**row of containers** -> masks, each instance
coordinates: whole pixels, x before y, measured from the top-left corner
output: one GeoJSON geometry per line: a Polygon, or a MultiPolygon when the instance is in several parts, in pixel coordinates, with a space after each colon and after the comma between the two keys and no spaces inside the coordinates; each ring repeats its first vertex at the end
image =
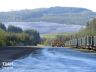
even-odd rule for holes
{"type": "Polygon", "coordinates": [[[81,48],[86,48],[94,50],[96,50],[96,36],[85,36],[87,37],[75,38],[68,41],[66,41],[65,46],[70,46],[68,47],[72,46],[70,47],[81,48]]]}

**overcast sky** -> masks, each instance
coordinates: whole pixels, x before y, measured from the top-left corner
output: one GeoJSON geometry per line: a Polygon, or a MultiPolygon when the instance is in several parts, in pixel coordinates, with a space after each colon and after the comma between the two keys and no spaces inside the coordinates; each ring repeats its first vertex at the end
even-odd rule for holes
{"type": "Polygon", "coordinates": [[[41,8],[52,7],[56,6],[71,7],[81,7],[86,8],[92,10],[96,12],[96,0],[0,0],[0,12],[3,11],[8,11],[13,10],[11,11],[15,10],[28,9],[41,8]]]}

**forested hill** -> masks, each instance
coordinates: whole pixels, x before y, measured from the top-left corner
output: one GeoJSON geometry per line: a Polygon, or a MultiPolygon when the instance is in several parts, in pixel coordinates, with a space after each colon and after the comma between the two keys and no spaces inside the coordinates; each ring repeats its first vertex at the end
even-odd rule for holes
{"type": "Polygon", "coordinates": [[[22,22],[21,21],[25,22],[29,21],[27,22],[41,21],[52,22],[56,23],[71,24],[86,24],[86,22],[87,22],[92,18],[96,17],[96,13],[91,11],[91,10],[86,9],[82,8],[67,7],[53,7],[49,8],[43,8],[28,10],[13,11],[7,12],[0,12],[0,21],[3,22],[14,22],[18,21],[22,22]]]}

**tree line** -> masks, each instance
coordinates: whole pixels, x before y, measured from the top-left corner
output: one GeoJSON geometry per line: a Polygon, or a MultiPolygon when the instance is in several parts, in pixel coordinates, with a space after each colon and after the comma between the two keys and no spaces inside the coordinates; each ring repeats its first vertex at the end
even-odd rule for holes
{"type": "Polygon", "coordinates": [[[7,29],[6,26],[2,23],[0,23],[0,46],[23,46],[34,45],[38,45],[36,44],[40,43],[41,39],[40,38],[39,32],[35,30],[22,30],[22,28],[11,25],[7,26],[9,27],[7,29]]]}
{"type": "Polygon", "coordinates": [[[71,38],[78,38],[88,36],[96,36],[96,18],[92,19],[91,20],[87,22],[86,27],[81,29],[80,31],[76,33],[71,35],[71,38]]]}

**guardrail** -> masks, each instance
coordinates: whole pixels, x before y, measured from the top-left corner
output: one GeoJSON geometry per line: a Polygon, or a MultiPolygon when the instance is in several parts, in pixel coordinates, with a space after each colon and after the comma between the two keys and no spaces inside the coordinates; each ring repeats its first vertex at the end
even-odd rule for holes
{"type": "Polygon", "coordinates": [[[96,50],[96,36],[85,36],[87,37],[75,38],[65,42],[65,46],[69,46],[77,48],[85,48],[89,49],[96,50]]]}

